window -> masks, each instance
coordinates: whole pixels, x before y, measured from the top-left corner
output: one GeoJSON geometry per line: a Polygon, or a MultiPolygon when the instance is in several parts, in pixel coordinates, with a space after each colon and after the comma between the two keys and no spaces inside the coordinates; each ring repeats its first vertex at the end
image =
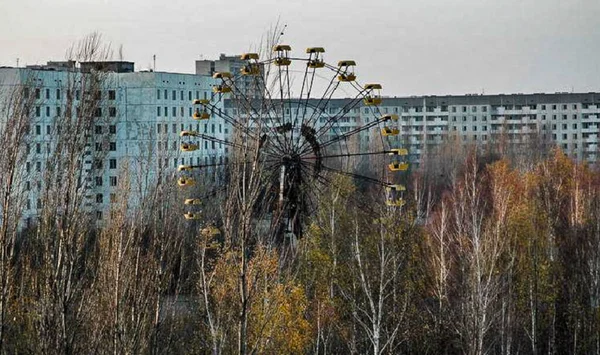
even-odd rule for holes
{"type": "Polygon", "coordinates": [[[180,92],[180,100],[182,100],[183,102],[184,98],[184,92],[182,89],[180,92]]]}
{"type": "Polygon", "coordinates": [[[102,126],[98,125],[96,125],[95,128],[95,134],[100,135],[98,134],[102,134],[102,126]]]}
{"type": "Polygon", "coordinates": [[[102,143],[98,142],[96,142],[95,145],[95,151],[97,152],[101,152],[102,150],[102,143]]]}
{"type": "Polygon", "coordinates": [[[166,107],[164,107],[164,116],[167,117],[168,117],[168,108],[166,107]]]}
{"type": "Polygon", "coordinates": [[[110,142],[109,145],[109,150],[112,151],[116,151],[116,142],[110,142]]]}
{"type": "Polygon", "coordinates": [[[51,127],[50,125],[46,125],[46,134],[49,135],[51,134],[51,127]]]}
{"type": "Polygon", "coordinates": [[[115,100],[116,98],[116,91],[114,90],[109,90],[108,92],[109,100],[115,100]]]}
{"type": "Polygon", "coordinates": [[[50,117],[50,108],[51,107],[47,106],[45,112],[46,110],[46,117],[50,117]]]}
{"type": "Polygon", "coordinates": [[[40,143],[36,143],[36,153],[39,154],[41,153],[41,145],[40,143]]]}
{"type": "Polygon", "coordinates": [[[191,101],[192,99],[192,91],[189,91],[188,94],[188,101],[191,101]]]}
{"type": "Polygon", "coordinates": [[[102,169],[103,167],[103,163],[101,159],[95,159],[94,162],[94,168],[97,169],[102,169]]]}
{"type": "Polygon", "coordinates": [[[96,203],[103,203],[103,194],[99,193],[97,194],[96,195],[96,203]]]}
{"type": "Polygon", "coordinates": [[[36,134],[36,135],[40,135],[41,133],[41,127],[40,125],[36,125],[36,130],[35,128],[36,134]]]}
{"type": "Polygon", "coordinates": [[[172,115],[173,117],[177,117],[177,114],[176,107],[172,107],[172,115]]]}
{"type": "Polygon", "coordinates": [[[35,110],[36,114],[36,117],[41,117],[41,109],[38,105],[35,110]]]}
{"type": "Polygon", "coordinates": [[[95,117],[101,117],[102,115],[102,109],[99,107],[95,109],[95,117]]]}
{"type": "Polygon", "coordinates": [[[160,100],[161,98],[161,90],[159,89],[157,89],[157,100],[160,100]]]}
{"type": "Polygon", "coordinates": [[[46,89],[45,92],[45,96],[48,101],[50,98],[50,89],[46,89]]]}
{"type": "Polygon", "coordinates": [[[157,105],[157,116],[160,117],[161,115],[161,107],[158,107],[157,105]]]}
{"type": "Polygon", "coordinates": [[[572,124],[572,128],[575,129],[579,128],[578,127],[577,123],[573,123],[575,124],[572,124]]]}
{"type": "Polygon", "coordinates": [[[546,105],[541,105],[541,110],[546,110],[546,105]]]}
{"type": "Polygon", "coordinates": [[[161,132],[161,124],[157,124],[157,134],[160,134],[161,132]]]}
{"type": "Polygon", "coordinates": [[[172,124],[172,133],[175,134],[177,133],[177,126],[176,124],[172,124]]]}
{"type": "Polygon", "coordinates": [[[37,161],[39,162],[36,162],[36,172],[41,172],[41,162],[37,161]]]}
{"type": "Polygon", "coordinates": [[[116,117],[116,108],[114,107],[109,107],[109,117],[116,117]]]}
{"type": "Polygon", "coordinates": [[[563,110],[566,110],[567,109],[567,105],[565,103],[562,107],[563,110]]]}
{"type": "Polygon", "coordinates": [[[110,125],[109,128],[109,133],[112,134],[116,134],[116,125],[110,125]]]}
{"type": "Polygon", "coordinates": [[[56,89],[56,99],[59,100],[61,99],[61,93],[60,89],[56,89]]]}
{"type": "Polygon", "coordinates": [[[95,182],[96,186],[102,186],[103,184],[103,180],[101,176],[96,176],[95,178],[95,182]]]}
{"type": "Polygon", "coordinates": [[[61,115],[61,107],[56,107],[56,114],[59,118],[61,115]]]}
{"type": "Polygon", "coordinates": [[[117,160],[113,158],[109,160],[109,169],[116,169],[117,167],[117,160]]]}
{"type": "Polygon", "coordinates": [[[35,97],[36,99],[40,99],[41,97],[41,90],[38,88],[36,88],[35,91],[35,97]]]}
{"type": "Polygon", "coordinates": [[[96,219],[98,220],[102,220],[102,211],[96,211],[96,219]]]}
{"type": "Polygon", "coordinates": [[[576,110],[577,108],[577,104],[573,104],[572,107],[572,109],[576,110]]]}
{"type": "Polygon", "coordinates": [[[172,90],[172,100],[176,100],[176,91],[174,90],[172,90]]]}

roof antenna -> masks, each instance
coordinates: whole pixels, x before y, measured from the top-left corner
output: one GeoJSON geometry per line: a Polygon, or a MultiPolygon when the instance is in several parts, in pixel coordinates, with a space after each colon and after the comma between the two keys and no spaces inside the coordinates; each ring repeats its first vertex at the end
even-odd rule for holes
{"type": "Polygon", "coordinates": [[[17,69],[19,66],[19,62],[20,58],[16,58],[16,65],[17,69]]]}
{"type": "Polygon", "coordinates": [[[153,57],[153,71],[156,72],[156,54],[154,54],[153,57]]]}

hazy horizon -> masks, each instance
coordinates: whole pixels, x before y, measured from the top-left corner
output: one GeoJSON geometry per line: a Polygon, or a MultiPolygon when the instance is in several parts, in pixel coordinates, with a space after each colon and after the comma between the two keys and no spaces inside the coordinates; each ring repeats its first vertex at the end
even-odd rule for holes
{"type": "Polygon", "coordinates": [[[156,55],[156,71],[193,73],[195,59],[217,59],[220,53],[234,55],[256,48],[262,37],[278,20],[287,26],[282,42],[292,45],[294,55],[301,55],[306,47],[325,46],[325,61],[335,63],[341,59],[354,59],[357,63],[356,71],[362,82],[380,82],[384,88],[383,94],[390,96],[423,95],[600,91],[600,1],[574,0],[567,2],[557,0],[453,1],[382,1],[369,3],[335,0],[325,3],[309,0],[301,2],[263,1],[259,4],[236,0],[204,6],[180,0],[170,1],[168,7],[156,0],[122,2],[115,0],[56,0],[49,2],[26,0],[15,2],[0,0],[3,10],[0,18],[0,66],[15,66],[18,57],[20,66],[45,63],[50,60],[63,60],[69,46],[91,32],[98,31],[116,52],[123,45],[124,60],[135,62],[137,71],[152,67],[152,56],[156,55]]]}

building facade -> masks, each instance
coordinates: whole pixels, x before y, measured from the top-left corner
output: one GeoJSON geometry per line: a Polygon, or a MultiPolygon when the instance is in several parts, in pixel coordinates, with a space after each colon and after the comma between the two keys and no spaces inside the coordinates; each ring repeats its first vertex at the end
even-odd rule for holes
{"type": "MultiPolygon", "coordinates": [[[[111,62],[109,68],[114,69],[103,77],[101,89],[95,95],[98,105],[93,114],[95,122],[90,133],[90,143],[86,150],[83,164],[86,188],[85,208],[100,221],[107,219],[110,203],[115,200],[120,181],[126,173],[131,190],[133,203],[143,198],[161,176],[169,178],[174,184],[174,177],[179,165],[197,165],[215,163],[223,160],[228,152],[228,146],[199,138],[193,139],[200,149],[182,154],[180,131],[191,130],[210,135],[223,140],[227,139],[230,128],[219,116],[217,112],[212,112],[209,120],[199,121],[192,119],[194,99],[211,98],[214,81],[211,76],[158,72],[134,72],[129,63],[111,62]]],[[[32,95],[27,159],[23,168],[28,178],[26,182],[27,198],[24,204],[24,221],[30,221],[43,206],[42,191],[43,173],[61,128],[59,117],[66,116],[68,102],[75,106],[85,96],[77,90],[72,90],[85,74],[71,65],[56,63],[47,66],[38,66],[30,68],[0,68],[0,102],[6,103],[6,99],[19,87],[28,86],[27,95],[32,95]]],[[[214,110],[219,110],[223,103],[216,101],[214,110]]],[[[1,119],[8,119],[11,115],[6,112],[1,119]]]]}

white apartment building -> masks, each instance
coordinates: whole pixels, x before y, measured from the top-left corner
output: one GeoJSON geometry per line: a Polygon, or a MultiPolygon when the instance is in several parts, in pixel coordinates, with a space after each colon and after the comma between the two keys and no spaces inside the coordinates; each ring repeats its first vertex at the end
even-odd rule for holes
{"type": "MultiPolygon", "coordinates": [[[[228,151],[227,145],[197,138],[191,139],[201,147],[197,151],[181,153],[180,146],[182,139],[179,135],[182,130],[192,130],[224,140],[228,139],[231,128],[214,111],[209,120],[197,121],[192,119],[193,108],[192,101],[199,98],[210,98],[212,94],[211,88],[215,81],[209,76],[160,72],[133,72],[133,63],[123,62],[113,62],[102,69],[109,71],[98,95],[100,103],[94,115],[98,120],[91,135],[103,135],[105,141],[89,145],[90,152],[101,152],[102,159],[95,159],[93,154],[84,162],[86,167],[95,166],[100,173],[86,178],[90,193],[86,198],[85,207],[100,220],[108,218],[107,209],[115,195],[119,180],[127,172],[134,193],[142,193],[150,188],[160,174],[174,175],[178,166],[183,164],[196,165],[215,163],[223,160],[228,151]]],[[[32,179],[26,183],[28,192],[25,215],[25,220],[35,217],[37,209],[42,207],[39,196],[42,186],[39,176],[45,167],[45,158],[52,148],[52,136],[57,133],[56,118],[65,114],[67,82],[79,79],[82,74],[72,63],[51,63],[47,66],[39,66],[28,68],[0,68],[0,99],[4,98],[18,85],[30,85],[29,95],[36,95],[32,105],[29,153],[25,167],[32,179]]],[[[222,103],[215,100],[215,109],[220,110],[222,103]]],[[[75,92],[75,100],[79,100],[80,92],[75,92]]],[[[142,197],[133,195],[133,199],[142,197]]]]}
{"type": "MultiPolygon", "coordinates": [[[[332,99],[319,120],[319,125],[324,124],[331,117],[337,115],[343,117],[336,123],[330,134],[335,135],[342,134],[361,126],[379,115],[395,114],[399,116],[398,126],[400,133],[396,140],[398,144],[408,149],[411,161],[416,163],[420,161],[423,153],[449,140],[456,140],[466,144],[474,144],[482,147],[491,144],[498,144],[501,139],[512,148],[528,149],[535,140],[548,146],[556,145],[574,159],[595,163],[600,158],[598,147],[600,131],[600,93],[561,93],[547,94],[530,94],[394,97],[383,98],[382,104],[375,109],[371,106],[365,106],[361,103],[349,110],[350,99],[332,99]],[[342,116],[341,111],[347,111],[342,116]]],[[[361,132],[364,138],[375,133],[371,132],[361,132]]]]}

